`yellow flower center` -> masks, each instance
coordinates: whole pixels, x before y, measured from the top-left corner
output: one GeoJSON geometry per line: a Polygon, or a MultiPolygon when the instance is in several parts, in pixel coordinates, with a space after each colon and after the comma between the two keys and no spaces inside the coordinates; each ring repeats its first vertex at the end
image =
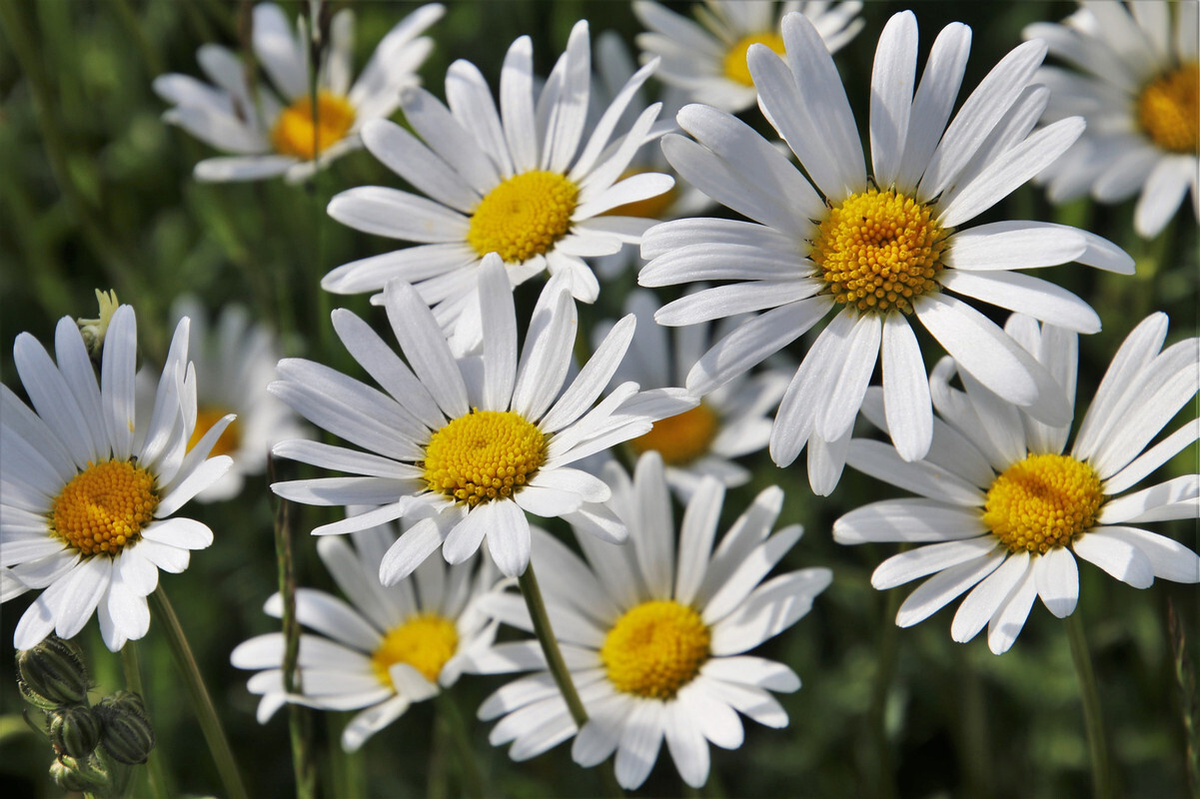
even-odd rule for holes
{"type": "Polygon", "coordinates": [[[701,404],[680,414],[655,422],[649,432],[629,442],[638,455],[648,451],[658,451],[665,463],[671,465],[686,464],[706,454],[716,436],[719,426],[719,417],[706,403],[701,404]]]}
{"type": "Polygon", "coordinates": [[[781,56],[785,54],[785,48],[782,36],[778,33],[772,32],[749,34],[731,46],[724,57],[723,68],[725,76],[732,81],[747,86],[754,86],[753,80],[747,65],[747,54],[750,47],[754,44],[762,43],[781,56]]]}
{"type": "Polygon", "coordinates": [[[88,467],[67,483],[53,502],[51,509],[53,530],[58,536],[86,557],[102,553],[117,555],[126,545],[137,541],[143,528],[151,522],[160,498],[154,490],[154,476],[128,461],[109,460],[96,464],[89,463],[88,467]]]}
{"type": "Polygon", "coordinates": [[[1091,466],[1069,456],[1053,454],[1029,455],[1025,460],[1013,464],[995,480],[987,493],[983,521],[1011,552],[1029,551],[1045,554],[1049,549],[1066,546],[1092,527],[1103,500],[1101,481],[1091,466]]]}
{"type": "Polygon", "coordinates": [[[427,446],[423,463],[425,479],[430,490],[441,493],[451,499],[471,506],[497,499],[510,498],[545,462],[547,446],[546,438],[538,428],[515,412],[474,411],[452,421],[433,434],[427,446]]]}
{"type": "Polygon", "coordinates": [[[436,683],[443,667],[455,654],[458,644],[457,628],[453,622],[436,614],[423,614],[414,616],[388,632],[380,646],[371,656],[372,667],[376,676],[383,685],[393,686],[389,671],[394,664],[404,663],[413,667],[431,682],[436,683]]]}
{"type": "Polygon", "coordinates": [[[623,614],[608,633],[599,653],[609,679],[617,690],[648,698],[670,699],[696,676],[703,663],[708,659],[711,634],[697,611],[672,600],[656,600],[640,604],[623,614]]]}
{"type": "Polygon", "coordinates": [[[932,217],[931,208],[893,190],[872,189],[852,195],[829,211],[828,217],[821,223],[810,254],[838,303],[855,305],[860,311],[888,312],[894,310],[911,314],[913,298],[937,290],[936,276],[942,268],[941,256],[949,230],[944,230],[932,217]]]}
{"type": "MultiPolygon", "coordinates": [[[[618,206],[603,213],[604,216],[626,216],[651,219],[662,219],[677,197],[677,185],[673,188],[659,195],[618,206]]],[[[647,166],[627,169],[621,176],[622,180],[631,176],[652,171],[647,166]]]]}
{"type": "Polygon", "coordinates": [[[491,252],[497,252],[506,263],[519,264],[536,255],[544,255],[568,232],[573,214],[577,205],[578,187],[563,175],[547,171],[530,171],[508,178],[486,194],[471,217],[466,240],[481,258],[491,252]]]}
{"type": "MultiPolygon", "coordinates": [[[[197,417],[196,426],[186,448],[190,451],[211,427],[231,411],[221,407],[208,406],[199,408],[197,417]]],[[[221,455],[232,455],[239,450],[241,442],[241,433],[238,421],[236,419],[228,425],[215,444],[210,452],[210,457],[221,455]]]]}
{"type": "Polygon", "coordinates": [[[1137,102],[1138,121],[1143,130],[1156,145],[1165,150],[1180,153],[1196,153],[1200,144],[1200,64],[1193,62],[1183,65],[1171,72],[1163,74],[1145,86],[1137,102]]]}
{"type": "Polygon", "coordinates": [[[311,160],[347,135],[354,123],[356,115],[355,109],[347,99],[326,90],[319,90],[316,111],[314,116],[311,98],[305,95],[281,112],[271,132],[271,142],[278,153],[295,157],[302,160],[311,160]]]}

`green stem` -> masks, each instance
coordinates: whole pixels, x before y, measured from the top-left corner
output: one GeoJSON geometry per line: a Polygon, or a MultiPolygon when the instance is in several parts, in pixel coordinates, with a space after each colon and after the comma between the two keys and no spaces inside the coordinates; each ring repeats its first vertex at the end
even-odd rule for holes
{"type": "Polygon", "coordinates": [[[482,799],[487,795],[486,786],[469,737],[466,724],[455,700],[448,691],[441,691],[437,696],[437,710],[455,748],[461,770],[459,774],[459,783],[464,796],[482,799]]]}
{"type": "Polygon", "coordinates": [[[227,794],[232,799],[248,799],[236,762],[209,693],[205,686],[197,664],[174,610],[160,583],[153,594],[156,615],[163,625],[178,670],[183,676],[192,705],[227,794]]]}
{"type": "Polygon", "coordinates": [[[901,598],[899,591],[889,591],[884,606],[884,613],[877,643],[877,662],[867,712],[868,737],[873,750],[872,757],[868,759],[868,773],[872,777],[874,795],[882,799],[891,799],[896,796],[895,773],[890,744],[886,726],[887,702],[895,672],[898,656],[898,639],[899,629],[894,622],[901,598]]]}
{"type": "Polygon", "coordinates": [[[1079,684],[1092,771],[1093,795],[1096,799],[1112,799],[1114,792],[1108,757],[1108,751],[1097,685],[1080,612],[1076,612],[1067,617],[1066,622],[1071,653],[1079,684]]]}
{"type": "MultiPolygon", "coordinates": [[[[137,694],[145,701],[146,697],[141,678],[139,658],[136,641],[128,641],[121,650],[122,662],[127,690],[137,694]]],[[[163,768],[163,762],[158,751],[152,751],[146,764],[148,781],[151,794],[155,799],[166,799],[170,795],[166,787],[167,783],[163,768]]]]}

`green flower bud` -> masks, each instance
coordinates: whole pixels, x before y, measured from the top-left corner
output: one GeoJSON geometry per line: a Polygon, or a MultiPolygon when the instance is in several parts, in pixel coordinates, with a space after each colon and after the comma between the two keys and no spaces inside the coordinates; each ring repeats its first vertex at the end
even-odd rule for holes
{"type": "Polygon", "coordinates": [[[102,732],[102,722],[90,708],[83,705],[63,707],[50,712],[47,724],[51,742],[57,754],[77,758],[85,758],[93,752],[100,741],[102,732]]]}
{"type": "Polygon", "coordinates": [[[102,699],[96,710],[103,722],[101,745],[104,751],[117,762],[130,765],[145,763],[155,744],[155,737],[151,723],[146,713],[140,696],[132,692],[121,691],[102,699]]]}
{"type": "Polygon", "coordinates": [[[87,671],[80,648],[75,643],[51,635],[31,649],[19,651],[16,656],[16,663],[20,678],[20,690],[27,700],[41,708],[48,709],[60,705],[85,704],[89,685],[87,671]]]}
{"type": "Polygon", "coordinates": [[[99,768],[90,760],[81,762],[69,757],[63,757],[53,762],[49,770],[50,776],[58,787],[67,792],[94,793],[105,793],[108,786],[108,775],[103,769],[99,768]]]}

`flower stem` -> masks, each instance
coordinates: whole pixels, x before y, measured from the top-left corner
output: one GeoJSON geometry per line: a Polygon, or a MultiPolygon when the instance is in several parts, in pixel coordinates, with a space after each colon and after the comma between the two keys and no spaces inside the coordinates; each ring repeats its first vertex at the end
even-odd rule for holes
{"type": "MultiPolygon", "coordinates": [[[[121,650],[122,662],[126,688],[131,692],[138,694],[145,702],[146,696],[142,683],[136,641],[127,641],[121,650]]],[[[167,783],[163,769],[163,760],[158,751],[152,751],[149,755],[146,765],[150,792],[155,799],[166,799],[169,795],[166,787],[167,783]]]]}
{"type": "Polygon", "coordinates": [[[1114,793],[1108,758],[1108,752],[1097,686],[1080,613],[1076,612],[1067,617],[1066,622],[1072,658],[1079,683],[1092,770],[1093,796],[1097,799],[1111,799],[1114,793]]]}
{"type": "Polygon", "coordinates": [[[898,639],[899,629],[894,621],[900,604],[900,591],[890,591],[883,604],[884,612],[877,643],[877,658],[866,719],[871,750],[864,761],[865,772],[871,785],[873,795],[882,799],[892,799],[897,795],[893,760],[887,728],[887,703],[895,673],[898,656],[898,639]]]}
{"type": "Polygon", "coordinates": [[[196,661],[171,604],[160,583],[153,595],[156,606],[156,615],[162,623],[179,672],[183,675],[192,705],[227,794],[232,799],[248,799],[236,762],[209,693],[205,686],[196,661]]]}
{"type": "Polygon", "coordinates": [[[488,794],[468,733],[466,725],[454,697],[447,691],[440,691],[437,697],[437,711],[456,750],[460,766],[459,779],[462,795],[482,799],[488,794]]]}

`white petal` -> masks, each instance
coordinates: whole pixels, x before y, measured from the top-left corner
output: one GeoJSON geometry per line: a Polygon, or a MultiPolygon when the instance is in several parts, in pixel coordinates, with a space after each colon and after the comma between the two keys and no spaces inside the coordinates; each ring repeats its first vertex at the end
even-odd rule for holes
{"type": "Polygon", "coordinates": [[[1079,590],[1078,568],[1074,557],[1066,547],[1055,547],[1038,557],[1034,557],[1033,568],[1037,592],[1048,610],[1058,618],[1064,618],[1074,612],[1078,600],[1079,590]]]}
{"type": "Polygon", "coordinates": [[[1027,575],[1031,567],[1029,554],[1024,552],[1009,555],[999,567],[980,582],[962,602],[951,625],[951,636],[956,642],[963,643],[969,641],[988,624],[997,613],[1010,593],[1027,575]]]}
{"type": "Polygon", "coordinates": [[[1154,581],[1154,571],[1151,562],[1141,549],[1125,540],[1107,532],[1105,528],[1099,528],[1085,534],[1072,544],[1075,554],[1101,568],[1115,578],[1136,588],[1148,588],[1154,581]]]}

